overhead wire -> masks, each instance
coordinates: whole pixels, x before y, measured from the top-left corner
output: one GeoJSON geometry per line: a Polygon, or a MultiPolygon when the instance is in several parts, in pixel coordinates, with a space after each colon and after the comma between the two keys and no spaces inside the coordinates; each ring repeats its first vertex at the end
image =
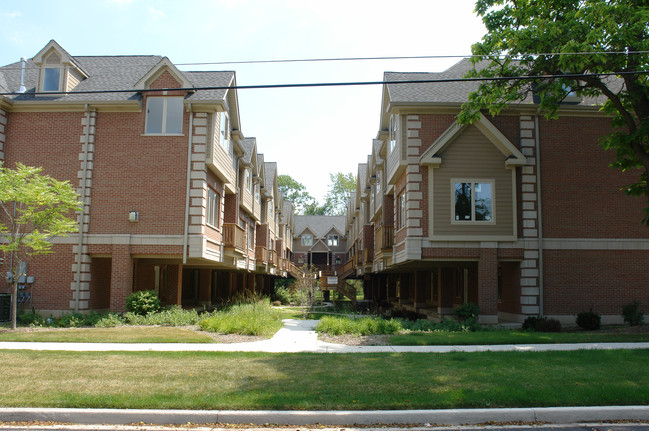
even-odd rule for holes
{"type": "Polygon", "coordinates": [[[542,80],[558,78],[569,78],[576,79],[590,77],[596,77],[630,75],[649,75],[649,71],[624,71],[618,72],[579,74],[567,74],[497,77],[453,78],[418,79],[414,80],[378,81],[334,82],[309,83],[265,84],[253,85],[209,86],[174,88],[134,89],[87,90],[64,92],[31,92],[27,93],[7,92],[0,92],[0,96],[5,96],[27,94],[37,96],[44,96],[90,94],[125,93],[157,93],[167,91],[185,91],[190,92],[216,90],[238,90],[261,89],[294,88],[307,88],[349,86],[390,85],[471,82],[482,81],[487,82],[521,80],[542,80]]]}

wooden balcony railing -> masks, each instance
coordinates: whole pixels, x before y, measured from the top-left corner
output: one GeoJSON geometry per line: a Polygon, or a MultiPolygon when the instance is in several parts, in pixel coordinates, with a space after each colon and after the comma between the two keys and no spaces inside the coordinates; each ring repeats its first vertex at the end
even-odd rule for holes
{"type": "Polygon", "coordinates": [[[260,263],[264,263],[268,262],[268,251],[265,247],[259,246],[257,246],[255,252],[255,260],[260,263]]]}
{"type": "Polygon", "coordinates": [[[224,225],[224,248],[233,248],[241,252],[245,252],[245,230],[236,224],[226,223],[224,225]]]}
{"type": "Polygon", "coordinates": [[[394,244],[394,229],[392,225],[385,225],[380,227],[377,231],[375,239],[376,241],[376,250],[383,250],[387,251],[387,249],[391,250],[394,244]]]}
{"type": "Polygon", "coordinates": [[[276,251],[274,250],[269,250],[268,253],[268,262],[274,266],[279,266],[278,257],[278,255],[276,251]]]}

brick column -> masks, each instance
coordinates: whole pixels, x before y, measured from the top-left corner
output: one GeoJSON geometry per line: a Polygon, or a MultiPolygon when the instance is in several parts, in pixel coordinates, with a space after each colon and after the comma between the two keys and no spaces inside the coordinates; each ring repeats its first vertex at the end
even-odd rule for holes
{"type": "Polygon", "coordinates": [[[90,265],[91,259],[87,251],[86,237],[89,227],[92,184],[94,160],[96,121],[96,112],[92,111],[88,117],[85,112],[81,120],[82,132],[80,136],[81,149],[79,155],[80,169],[78,173],[78,183],[77,192],[83,205],[83,212],[78,214],[79,231],[77,235],[81,235],[82,251],[79,250],[78,236],[74,235],[78,243],[73,249],[75,257],[71,270],[73,274],[73,281],[71,282],[72,298],[70,302],[70,309],[76,309],[77,289],[79,293],[79,300],[78,307],[80,311],[89,309],[91,273],[90,275],[90,265]],[[84,164],[87,156],[87,162],[84,170],[84,164]]]}
{"type": "Polygon", "coordinates": [[[133,261],[130,252],[130,245],[114,244],[112,248],[111,284],[110,289],[110,311],[115,312],[120,312],[124,310],[126,297],[132,293],[133,277],[133,261]]]}
{"type": "Polygon", "coordinates": [[[522,214],[524,249],[524,259],[521,263],[521,276],[520,280],[521,292],[520,302],[522,315],[536,315],[540,314],[539,301],[540,288],[539,281],[539,258],[540,254],[539,247],[539,237],[538,222],[539,218],[538,209],[537,159],[536,148],[536,136],[535,123],[532,116],[520,116],[520,125],[521,151],[527,158],[528,164],[522,168],[522,214]]]}
{"type": "Polygon", "coordinates": [[[478,278],[479,282],[478,291],[478,304],[480,308],[480,323],[498,323],[498,311],[497,307],[498,301],[498,261],[496,248],[481,248],[480,253],[480,260],[478,266],[478,278]]]}

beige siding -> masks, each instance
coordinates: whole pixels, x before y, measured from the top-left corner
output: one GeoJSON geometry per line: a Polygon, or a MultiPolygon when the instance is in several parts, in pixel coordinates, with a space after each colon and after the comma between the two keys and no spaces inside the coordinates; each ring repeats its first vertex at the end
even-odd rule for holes
{"type": "Polygon", "coordinates": [[[388,138],[387,172],[387,184],[395,184],[400,174],[405,168],[407,164],[407,150],[406,139],[404,136],[404,123],[406,119],[406,115],[397,115],[396,137],[397,136],[395,148],[390,152],[389,147],[390,143],[388,138]]]}
{"type": "Polygon", "coordinates": [[[515,233],[513,177],[513,170],[505,168],[505,156],[474,126],[470,126],[452,143],[441,153],[442,162],[439,168],[429,168],[432,175],[433,197],[432,201],[434,218],[430,221],[433,238],[440,236],[447,237],[512,237],[515,233]],[[496,223],[453,223],[452,216],[453,197],[451,184],[453,179],[481,180],[494,182],[493,201],[493,212],[496,223]]]}
{"type": "MultiPolygon", "coordinates": [[[[206,162],[216,175],[227,184],[234,186],[236,183],[236,176],[233,167],[233,155],[226,151],[220,142],[219,130],[220,126],[220,116],[217,112],[215,115],[210,115],[209,120],[209,130],[207,150],[206,154],[207,158],[206,162]]],[[[230,150],[234,144],[230,141],[230,150]]]]}

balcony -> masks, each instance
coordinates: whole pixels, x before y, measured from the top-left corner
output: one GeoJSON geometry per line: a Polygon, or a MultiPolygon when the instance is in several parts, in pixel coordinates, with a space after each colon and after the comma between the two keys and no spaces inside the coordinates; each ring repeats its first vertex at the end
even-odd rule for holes
{"type": "Polygon", "coordinates": [[[270,264],[276,267],[279,266],[278,255],[276,251],[274,250],[269,250],[268,253],[268,260],[270,264]]]}
{"type": "Polygon", "coordinates": [[[264,263],[268,262],[268,251],[265,247],[261,246],[257,246],[255,252],[255,260],[259,263],[264,263]]]}
{"type": "Polygon", "coordinates": [[[391,252],[394,244],[394,227],[391,225],[384,225],[379,228],[376,233],[376,248],[377,252],[380,250],[384,252],[391,252]]]}
{"type": "Polygon", "coordinates": [[[363,261],[364,265],[372,265],[374,258],[374,249],[372,248],[367,248],[363,250],[363,261]]]}
{"type": "Polygon", "coordinates": [[[224,223],[224,247],[227,249],[232,249],[243,254],[246,251],[245,246],[245,230],[236,224],[228,223],[224,223]]]}

